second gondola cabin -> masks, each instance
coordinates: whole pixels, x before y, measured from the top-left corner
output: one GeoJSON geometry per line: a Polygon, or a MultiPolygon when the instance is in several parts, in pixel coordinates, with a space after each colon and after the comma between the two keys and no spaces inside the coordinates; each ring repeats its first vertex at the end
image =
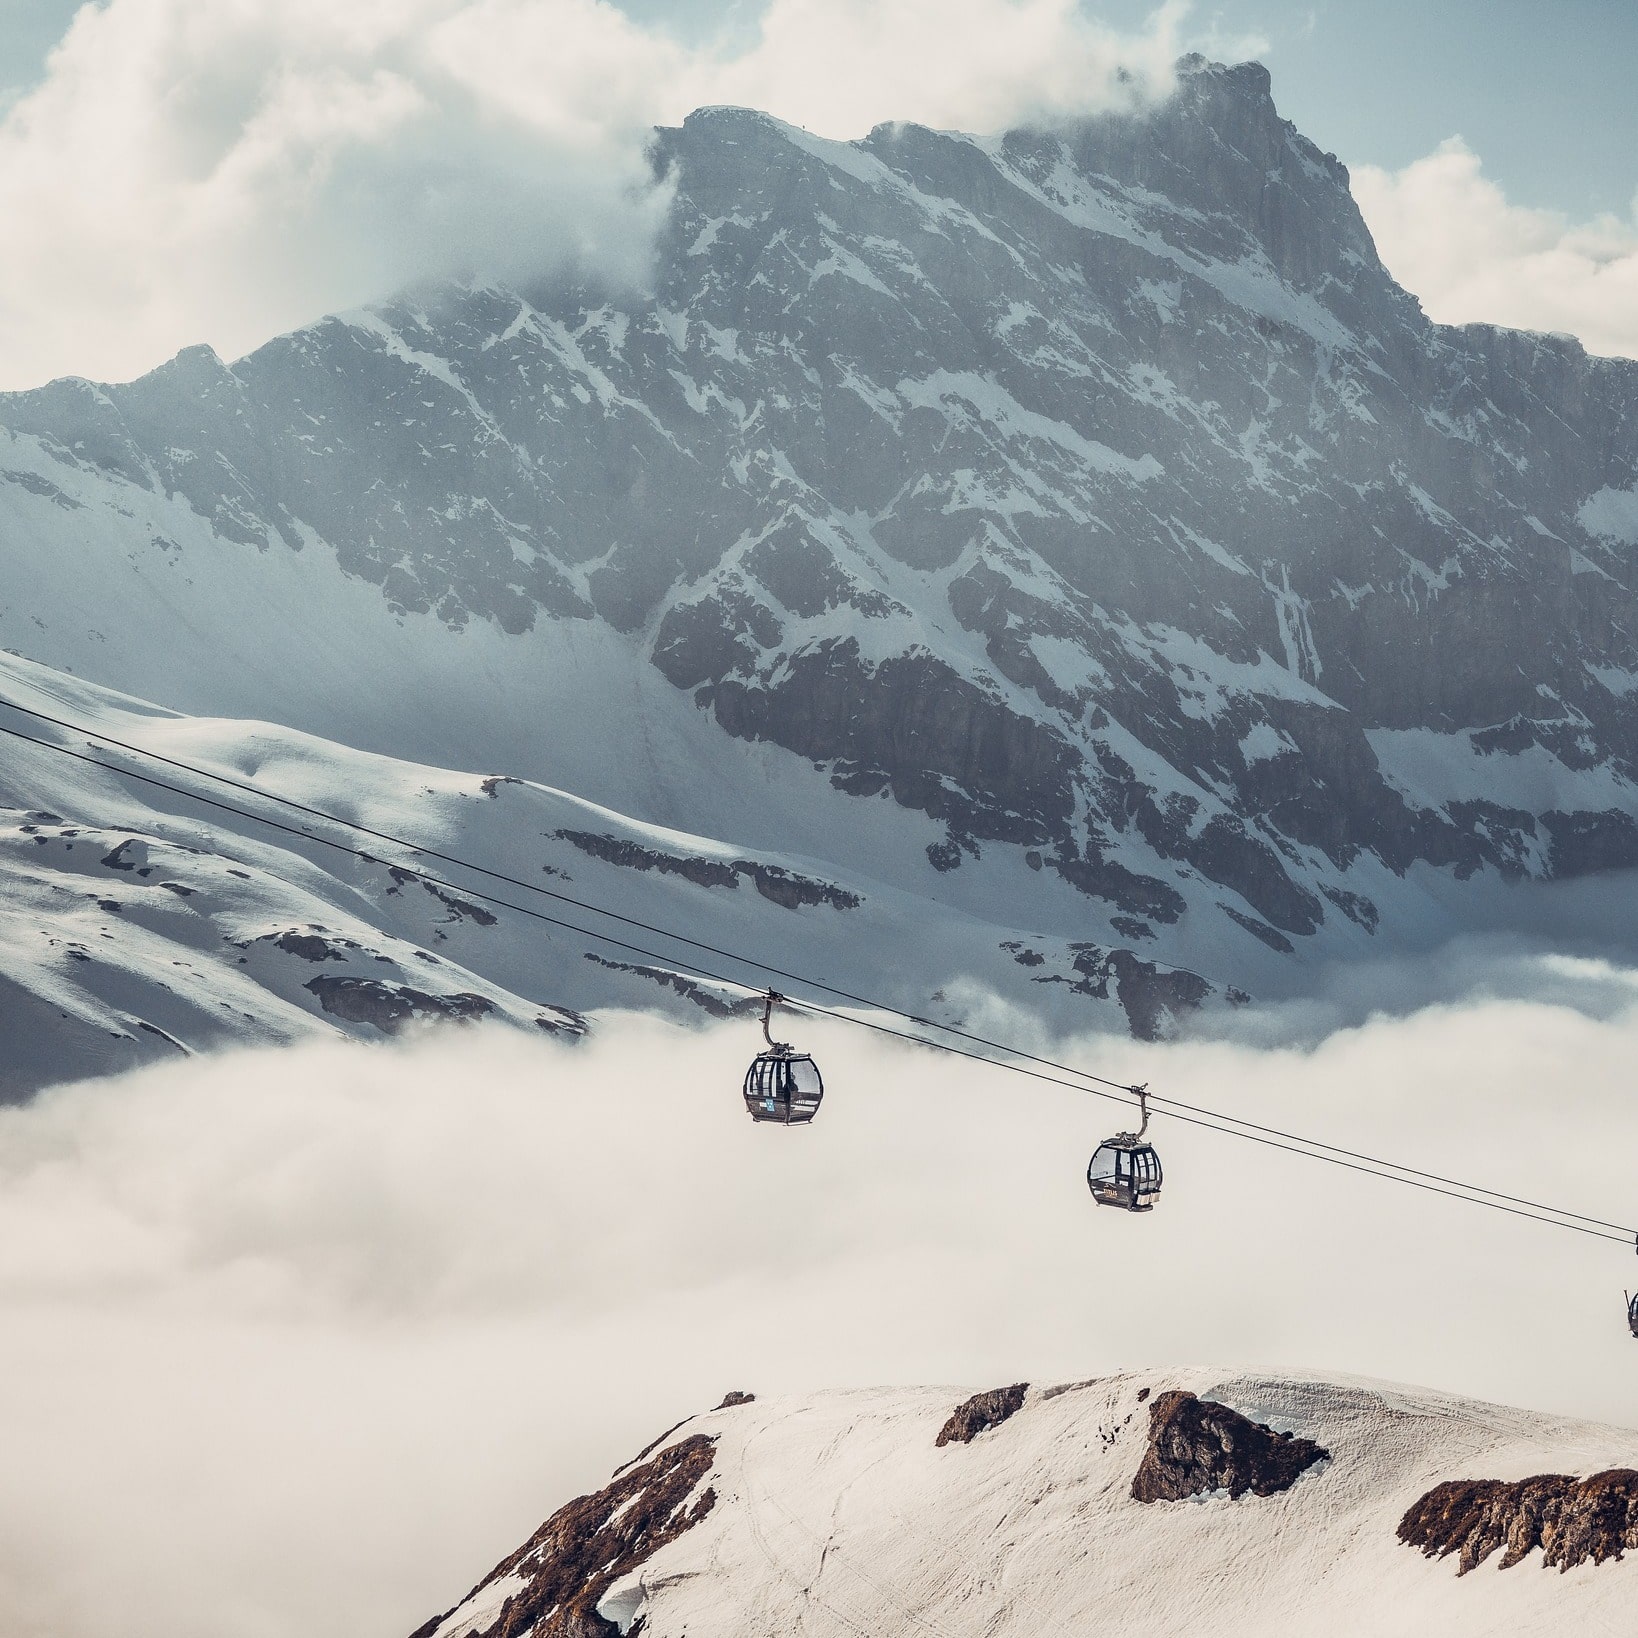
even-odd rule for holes
{"type": "Polygon", "coordinates": [[[1101,1143],[1092,1156],[1087,1173],[1088,1187],[1096,1203],[1135,1212],[1151,1210],[1159,1198],[1163,1175],[1158,1152],[1144,1138],[1148,1123],[1146,1087],[1133,1087],[1143,1117],[1138,1131],[1118,1133],[1101,1143]]]}
{"type": "Polygon", "coordinates": [[[1156,1149],[1133,1134],[1121,1133],[1101,1143],[1089,1163],[1087,1178],[1090,1191],[1098,1204],[1118,1207],[1134,1212],[1151,1210],[1159,1198],[1162,1180],[1162,1169],[1156,1149]]]}

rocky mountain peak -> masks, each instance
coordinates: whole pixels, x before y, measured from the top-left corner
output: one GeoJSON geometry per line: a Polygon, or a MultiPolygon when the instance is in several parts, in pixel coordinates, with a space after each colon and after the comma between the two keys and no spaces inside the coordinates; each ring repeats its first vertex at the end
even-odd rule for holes
{"type": "MultiPolygon", "coordinates": [[[[985,136],[893,125],[833,143],[748,109],[704,108],[655,140],[674,189],[648,292],[471,284],[413,293],[282,336],[226,368],[198,353],[126,386],[65,384],[0,400],[0,532],[38,584],[0,615],[3,642],[163,701],[176,629],[196,632],[202,655],[188,701],[213,709],[246,666],[273,680],[259,713],[327,726],[359,631],[520,658],[514,729],[488,762],[556,783],[568,721],[632,699],[702,750],[716,783],[689,784],[659,751],[649,814],[700,836],[770,808],[764,755],[859,813],[893,814],[892,889],[1019,920],[994,939],[1025,982],[1100,1003],[1171,965],[1253,993],[1294,983],[1292,958],[1374,953],[1380,941],[1425,939],[1473,878],[1559,877],[1638,863],[1638,562],[1638,368],[1541,336],[1431,325],[1381,267],[1338,166],[1280,118],[1261,67],[1197,62],[1158,107],[985,136]],[[288,665],[289,632],[235,614],[250,585],[296,609],[322,664],[288,665]],[[551,672],[540,657],[583,635],[613,656],[597,674],[551,672]],[[355,604],[344,636],[320,637],[338,583],[355,604]]],[[[389,751],[448,710],[448,685],[420,662],[359,680],[346,701],[389,751]]],[[[1198,980],[1173,978],[1128,1014],[1163,1032],[1198,980]]],[[[854,880],[850,845],[814,836],[814,877],[854,880]]],[[[583,765],[600,790],[621,783],[606,761],[583,765]]]]}
{"type": "Polygon", "coordinates": [[[1173,96],[1135,116],[1105,116],[1073,122],[1070,141],[1078,168],[1091,177],[1100,175],[1143,188],[1208,217],[1227,217],[1248,231],[1287,284],[1323,294],[1331,284],[1351,289],[1361,269],[1374,281],[1387,284],[1370,235],[1350,195],[1348,170],[1331,154],[1322,151],[1277,112],[1266,67],[1253,61],[1228,66],[1193,55],[1179,61],[1173,96]]]}

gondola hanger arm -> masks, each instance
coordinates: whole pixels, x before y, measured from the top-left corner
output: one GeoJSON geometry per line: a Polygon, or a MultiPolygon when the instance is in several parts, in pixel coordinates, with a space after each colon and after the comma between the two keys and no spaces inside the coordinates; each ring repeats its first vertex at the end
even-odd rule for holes
{"type": "Polygon", "coordinates": [[[770,1050],[781,1052],[790,1052],[788,1043],[775,1041],[771,1034],[771,1018],[775,1004],[786,999],[780,992],[770,989],[765,993],[762,1023],[764,1035],[770,1050]]]}
{"type": "Polygon", "coordinates": [[[1135,1136],[1141,1140],[1146,1133],[1150,1115],[1147,1099],[1147,1082],[1130,1087],[1131,1092],[1137,1097],[1141,1116],[1140,1124],[1135,1136]]]}

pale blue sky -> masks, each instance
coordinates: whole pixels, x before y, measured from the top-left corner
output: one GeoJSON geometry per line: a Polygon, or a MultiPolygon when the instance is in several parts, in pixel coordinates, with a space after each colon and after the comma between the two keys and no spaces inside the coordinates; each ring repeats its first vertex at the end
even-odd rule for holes
{"type": "MultiPolygon", "coordinates": [[[[1398,168],[1459,133],[1515,203],[1562,210],[1576,217],[1607,209],[1626,216],[1638,186],[1638,0],[1327,0],[1199,0],[1185,26],[1194,43],[1218,55],[1246,37],[1261,37],[1281,110],[1307,134],[1348,162],[1398,168]]],[[[0,99],[29,83],[80,0],[0,0],[0,99]]],[[[694,40],[754,30],[761,0],[621,0],[629,14],[694,40]]],[[[1091,0],[1087,13],[1124,28],[1137,29],[1154,8],[1152,0],[1091,0]]]]}

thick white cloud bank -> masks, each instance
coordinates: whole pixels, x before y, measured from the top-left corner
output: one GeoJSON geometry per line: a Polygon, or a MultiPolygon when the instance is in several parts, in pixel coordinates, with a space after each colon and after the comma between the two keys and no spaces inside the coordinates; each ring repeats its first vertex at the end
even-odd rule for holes
{"type": "Polygon", "coordinates": [[[1557,213],[1512,204],[1501,187],[1484,175],[1480,158],[1459,138],[1453,138],[1397,173],[1366,165],[1353,170],[1353,190],[1387,268],[1421,300],[1429,316],[1444,323],[1485,322],[1533,330],[1572,333],[1593,353],[1638,358],[1638,202],[1631,220],[1611,216],[1578,224],[1557,213]]]}
{"type": "Polygon", "coordinates": [[[280,330],[389,293],[422,277],[550,269],[577,260],[640,283],[651,231],[666,202],[643,157],[648,131],[705,104],[748,103],[831,136],[856,137],[884,118],[988,130],[1033,113],[1123,107],[1168,88],[1183,6],[1171,0],[1134,36],[1088,22],[1074,0],[772,0],[747,43],[690,47],[596,0],[108,0],[83,7],[48,63],[46,79],[0,122],[0,388],[28,387],[60,373],[122,380],[203,339],[233,357],[280,330]]]}
{"type": "MultiPolygon", "coordinates": [[[[832,1089],[813,1129],[753,1128],[737,1096],[751,1028],[687,1034],[649,1020],[606,1020],[597,1041],[574,1050],[483,1031],[446,1033],[398,1048],[330,1047],[206,1060],[60,1091],[0,1117],[0,1450],[0,1626],[10,1638],[393,1638],[446,1606],[556,1507],[680,1418],[737,1387],[765,1393],[884,1382],[994,1383],[1075,1379],[1127,1365],[1191,1361],[1374,1374],[1630,1423],[1638,1413],[1621,1299],[1632,1252],[1159,1120],[1167,1190],[1150,1218],[1093,1208],[1082,1177],[1090,1146],[1125,1115],[1112,1104],[831,1026],[791,1028],[820,1053],[832,1089]]],[[[1089,1042],[1078,1060],[1161,1091],[1622,1220],[1631,1215],[1638,1011],[1499,1002],[1448,1006],[1336,1033],[1311,1051],[1089,1042]]]]}

